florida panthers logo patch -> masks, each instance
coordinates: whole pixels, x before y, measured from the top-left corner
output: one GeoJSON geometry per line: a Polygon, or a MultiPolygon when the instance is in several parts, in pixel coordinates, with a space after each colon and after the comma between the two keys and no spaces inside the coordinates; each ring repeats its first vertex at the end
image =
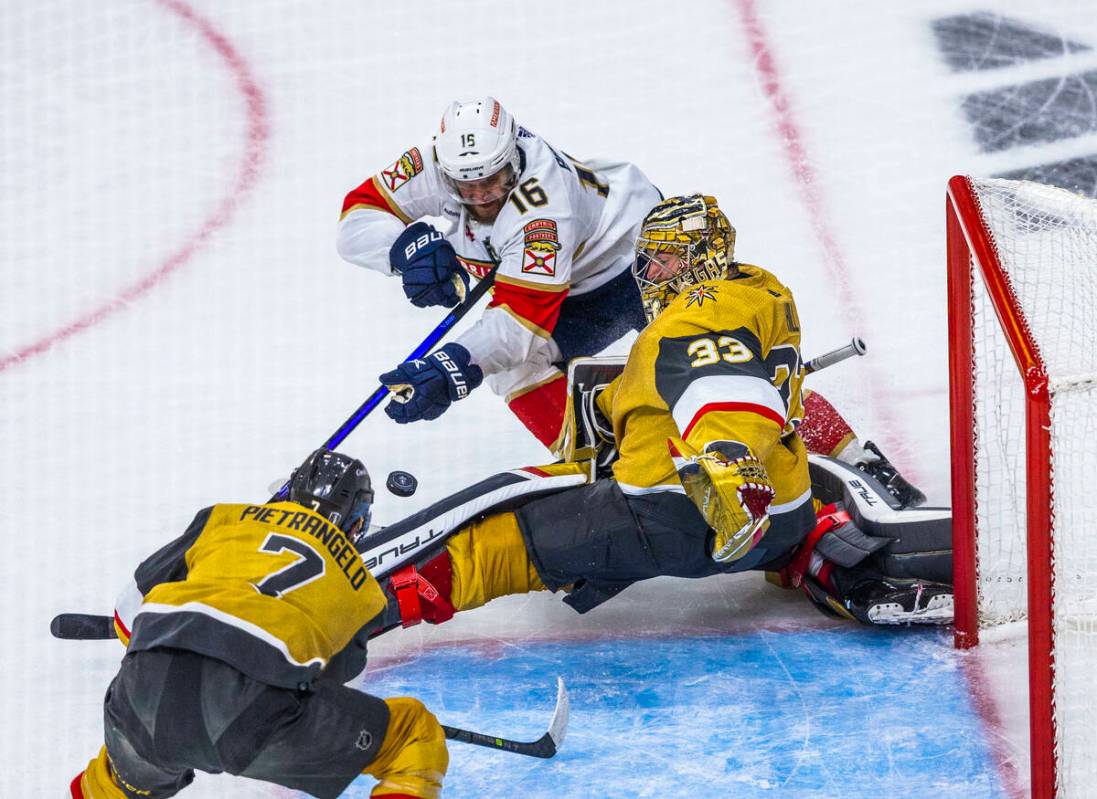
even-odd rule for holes
{"type": "Polygon", "coordinates": [[[530,222],[524,226],[524,248],[522,272],[547,276],[555,276],[556,258],[561,247],[559,240],[555,221],[547,219],[538,219],[530,222]]]}
{"type": "Polygon", "coordinates": [[[709,300],[716,301],[716,295],[718,289],[702,285],[694,288],[688,293],[686,303],[687,307],[694,305],[703,306],[705,300],[709,300]]]}
{"type": "Polygon", "coordinates": [[[413,147],[402,155],[398,160],[386,169],[382,170],[381,175],[387,188],[391,192],[398,190],[415,176],[421,173],[423,169],[423,160],[418,148],[413,147]]]}

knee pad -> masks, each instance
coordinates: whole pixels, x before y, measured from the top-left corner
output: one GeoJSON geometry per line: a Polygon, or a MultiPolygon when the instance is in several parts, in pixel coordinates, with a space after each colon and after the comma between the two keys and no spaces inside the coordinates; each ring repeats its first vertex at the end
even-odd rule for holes
{"type": "Polygon", "coordinates": [[[384,740],[377,757],[363,772],[380,780],[370,795],[376,797],[395,794],[423,799],[438,799],[449,761],[444,732],[436,718],[416,699],[401,697],[384,700],[390,711],[390,717],[384,740]]]}

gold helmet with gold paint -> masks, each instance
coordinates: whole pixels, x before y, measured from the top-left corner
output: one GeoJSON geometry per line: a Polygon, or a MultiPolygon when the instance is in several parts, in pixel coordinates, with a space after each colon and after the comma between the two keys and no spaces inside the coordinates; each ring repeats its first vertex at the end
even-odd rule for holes
{"type": "Polygon", "coordinates": [[[644,219],[636,246],[636,258],[633,265],[633,275],[639,287],[648,321],[652,321],[687,287],[708,280],[725,279],[734,267],[735,230],[712,196],[696,194],[667,198],[655,206],[644,219]]]}

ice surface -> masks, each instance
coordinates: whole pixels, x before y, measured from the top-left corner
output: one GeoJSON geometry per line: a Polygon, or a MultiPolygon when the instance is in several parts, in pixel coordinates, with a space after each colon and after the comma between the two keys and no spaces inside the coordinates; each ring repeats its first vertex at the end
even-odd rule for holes
{"type": "MultiPolygon", "coordinates": [[[[501,647],[492,642],[428,647],[390,669],[383,667],[365,682],[368,689],[386,695],[417,694],[447,723],[463,726],[490,725],[494,734],[533,739],[544,731],[555,694],[551,674],[561,674],[569,686],[574,706],[568,740],[550,764],[513,763],[514,756],[451,747],[454,796],[474,795],[473,784],[487,794],[549,799],[560,795],[616,797],[683,796],[704,786],[719,786],[721,795],[761,799],[777,792],[806,799],[840,796],[905,796],[913,785],[932,786],[937,797],[1004,797],[988,741],[969,732],[980,727],[958,659],[948,653],[949,637],[941,633],[882,632],[843,625],[820,631],[757,630],[731,635],[670,634],[603,641],[524,641],[501,647]]],[[[366,796],[365,779],[351,790],[349,796],[366,796]]]]}
{"type": "MultiPolygon", "coordinates": [[[[477,4],[175,0],[42,0],[5,7],[0,39],[0,270],[0,472],[6,552],[0,572],[5,611],[0,796],[57,796],[101,742],[101,698],[122,654],[114,642],[55,642],[46,629],[58,611],[106,611],[135,564],[210,502],[256,499],[334,429],[435,323],[439,314],[407,307],[397,284],[341,262],[334,250],[334,224],[344,193],[429,133],[449,99],[494,92],[524,123],[577,157],[612,156],[635,161],[667,194],[702,190],[717,195],[738,229],[739,256],[774,270],[798,295],[807,357],[863,335],[870,355],[810,379],[936,503],[948,503],[943,198],[949,175],[1015,172],[1086,179],[1097,144],[1088,103],[1097,21],[1087,0],[1027,3],[695,2],[673,11],[651,0],[523,4],[494,0],[477,4]],[[994,52],[1010,63],[964,72],[941,49],[939,20],[996,14],[1029,33],[994,52]],[[1062,112],[1070,137],[1041,136],[986,153],[968,98],[997,91],[999,118],[1044,132],[1062,112]],[[1017,88],[1060,75],[1063,89],[1016,107],[1017,88]]],[[[572,731],[559,760],[545,763],[456,746],[448,795],[600,795],[695,795],[1016,796],[1024,758],[1023,702],[993,690],[968,696],[959,675],[975,673],[941,635],[867,631],[824,621],[801,599],[750,576],[693,583],[668,580],[637,587],[584,618],[547,596],[509,599],[440,628],[400,631],[379,642],[368,689],[417,692],[447,721],[514,735],[535,731],[551,707],[552,676],[560,671],[573,686],[572,731]]],[[[493,471],[547,460],[544,452],[483,388],[438,421],[402,429],[375,413],[346,443],[379,477],[402,467],[421,480],[415,498],[381,497],[376,520],[390,521],[493,471]]],[[[273,797],[289,792],[236,778],[202,776],[186,796],[273,797]]]]}

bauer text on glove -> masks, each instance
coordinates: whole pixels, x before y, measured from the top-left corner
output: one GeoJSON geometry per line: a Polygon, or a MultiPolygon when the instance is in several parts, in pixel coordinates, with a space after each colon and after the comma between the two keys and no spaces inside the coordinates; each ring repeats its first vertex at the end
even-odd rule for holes
{"type": "Polygon", "coordinates": [[[425,307],[438,305],[451,308],[464,300],[468,286],[468,276],[458,262],[454,248],[437,229],[424,222],[417,222],[408,226],[393,244],[389,254],[392,270],[401,276],[405,295],[416,306],[425,307]]]}
{"type": "Polygon", "coordinates": [[[389,387],[394,399],[384,408],[387,415],[400,424],[439,417],[455,401],[462,399],[483,381],[483,371],[472,362],[468,350],[458,343],[449,343],[422,359],[404,362],[395,369],[380,376],[380,383],[389,387]]]}

